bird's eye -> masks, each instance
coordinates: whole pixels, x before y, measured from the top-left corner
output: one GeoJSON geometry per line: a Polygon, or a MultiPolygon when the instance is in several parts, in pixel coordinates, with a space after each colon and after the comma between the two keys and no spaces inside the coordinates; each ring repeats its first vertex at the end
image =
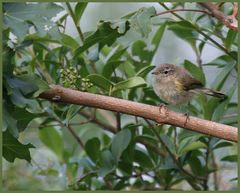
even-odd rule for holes
{"type": "Polygon", "coordinates": [[[168,71],[164,71],[164,74],[168,74],[168,71]]]}

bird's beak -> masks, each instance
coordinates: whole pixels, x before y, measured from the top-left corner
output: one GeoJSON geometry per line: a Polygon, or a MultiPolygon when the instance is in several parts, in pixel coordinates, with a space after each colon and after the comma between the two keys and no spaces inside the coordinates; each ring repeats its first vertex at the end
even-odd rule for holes
{"type": "MultiPolygon", "coordinates": [[[[156,72],[154,71],[150,74],[152,74],[156,75],[156,72]]],[[[157,66],[152,66],[155,68],[157,66]]]]}

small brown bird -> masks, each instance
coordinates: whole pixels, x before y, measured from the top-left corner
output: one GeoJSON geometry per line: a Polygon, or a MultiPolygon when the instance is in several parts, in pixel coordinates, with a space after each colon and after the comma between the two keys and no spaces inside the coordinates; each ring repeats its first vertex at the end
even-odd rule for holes
{"type": "Polygon", "coordinates": [[[153,80],[153,88],[155,92],[163,101],[168,103],[170,104],[177,105],[184,104],[190,101],[196,94],[203,93],[207,95],[213,96],[221,99],[225,99],[227,97],[223,93],[204,87],[204,85],[199,81],[192,76],[188,71],[181,67],[171,64],[163,64],[155,68],[155,70],[151,73],[154,75],[153,80]]]}

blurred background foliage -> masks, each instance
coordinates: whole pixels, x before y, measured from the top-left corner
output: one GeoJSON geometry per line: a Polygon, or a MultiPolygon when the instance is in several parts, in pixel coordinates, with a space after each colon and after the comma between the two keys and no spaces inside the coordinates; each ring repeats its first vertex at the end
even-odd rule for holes
{"type": "MultiPolygon", "coordinates": [[[[37,98],[40,93],[49,88],[49,84],[61,84],[74,89],[107,95],[148,104],[157,105],[161,102],[152,89],[150,72],[154,66],[165,62],[184,66],[194,76],[209,87],[220,90],[228,95],[228,100],[222,101],[209,97],[201,96],[191,102],[188,111],[195,116],[234,126],[237,126],[237,32],[230,30],[213,17],[200,12],[180,12],[164,14],[159,17],[155,14],[171,9],[182,8],[203,9],[196,3],[48,3],[3,3],[3,10],[3,158],[3,190],[10,190],[171,190],[232,190],[237,188],[237,145],[227,141],[167,125],[161,126],[142,118],[75,105],[51,103],[37,98]]],[[[223,3],[220,9],[228,16],[232,11],[232,3],[223,3]]]]}

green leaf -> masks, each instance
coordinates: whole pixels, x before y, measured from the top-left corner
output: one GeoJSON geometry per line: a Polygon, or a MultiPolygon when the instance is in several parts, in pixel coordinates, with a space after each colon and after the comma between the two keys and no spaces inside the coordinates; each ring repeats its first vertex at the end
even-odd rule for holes
{"type": "Polygon", "coordinates": [[[19,133],[17,125],[17,120],[12,117],[12,116],[9,112],[6,105],[4,104],[6,104],[4,101],[3,106],[3,131],[8,130],[10,134],[14,136],[16,138],[18,138],[19,133]]]}
{"type": "Polygon", "coordinates": [[[43,114],[37,113],[32,113],[28,111],[25,109],[14,107],[14,108],[11,113],[15,120],[17,120],[17,123],[18,131],[21,132],[26,129],[26,128],[31,121],[35,118],[39,118],[43,116],[43,114]]]}
{"type": "Polygon", "coordinates": [[[212,61],[208,63],[204,64],[201,65],[205,66],[210,66],[225,67],[227,65],[231,65],[236,63],[236,61],[232,59],[229,55],[222,55],[216,58],[212,61]]]}
{"type": "Polygon", "coordinates": [[[109,81],[109,80],[98,74],[93,74],[89,75],[85,78],[87,78],[95,85],[107,91],[109,91],[113,85],[114,84],[109,81]]]}
{"type": "MultiPolygon", "coordinates": [[[[38,76],[34,74],[35,75],[28,74],[26,75],[19,76],[19,79],[24,81],[30,83],[37,88],[39,89],[33,94],[34,97],[38,97],[39,95],[40,94],[45,91],[49,89],[50,88],[48,84],[38,76]]],[[[23,87],[21,87],[21,90],[23,90],[23,87]]]]}
{"type": "Polygon", "coordinates": [[[73,50],[77,49],[79,47],[79,43],[72,37],[66,34],[61,33],[61,38],[62,36],[61,40],[60,40],[63,45],[72,49],[73,50]]]}
{"type": "Polygon", "coordinates": [[[218,143],[212,148],[216,149],[226,147],[233,146],[233,143],[226,141],[222,141],[218,143]]]}
{"type": "Polygon", "coordinates": [[[147,85],[146,84],[145,80],[141,77],[136,76],[134,77],[133,77],[118,83],[115,85],[114,86],[112,92],[114,92],[127,89],[143,86],[147,85]]]}
{"type": "Polygon", "coordinates": [[[214,89],[219,90],[221,89],[226,79],[233,68],[234,68],[235,64],[231,63],[227,65],[226,65],[219,74],[218,74],[211,87],[214,89]]]}
{"type": "Polygon", "coordinates": [[[152,41],[151,42],[155,47],[153,52],[154,54],[157,50],[162,38],[166,27],[166,23],[165,23],[161,25],[153,37],[152,41]]]}
{"type": "Polygon", "coordinates": [[[187,60],[184,61],[184,66],[193,76],[195,78],[200,81],[204,86],[206,81],[205,76],[203,72],[199,67],[187,60]]]}
{"type": "Polygon", "coordinates": [[[205,148],[206,146],[203,142],[197,141],[193,142],[189,143],[191,144],[186,145],[182,148],[180,150],[180,146],[179,149],[178,154],[181,155],[187,152],[202,148],[205,148]]]}
{"type": "Polygon", "coordinates": [[[222,161],[231,162],[237,162],[237,155],[229,155],[224,157],[220,160],[222,161]]]}
{"type": "Polygon", "coordinates": [[[96,32],[95,32],[91,35],[85,39],[83,46],[80,47],[76,49],[74,53],[74,57],[76,57],[83,52],[92,46],[97,43],[99,44],[99,51],[106,45],[111,46],[116,40],[118,38],[121,36],[125,35],[125,34],[129,29],[129,24],[127,21],[125,24],[125,30],[123,33],[119,33],[118,29],[117,27],[113,27],[111,26],[112,24],[111,22],[101,21],[100,22],[98,25],[98,28],[96,32]]]}
{"type": "Polygon", "coordinates": [[[237,32],[230,29],[229,28],[227,35],[227,36],[224,43],[225,43],[225,48],[229,51],[231,51],[231,47],[234,42],[237,35],[237,32]]]}
{"type": "Polygon", "coordinates": [[[137,162],[141,167],[146,168],[153,168],[154,166],[154,165],[150,157],[150,156],[143,152],[139,150],[135,150],[134,155],[134,162],[137,162]]]}
{"type": "Polygon", "coordinates": [[[65,122],[66,120],[66,125],[68,125],[70,120],[79,112],[82,107],[82,106],[71,104],[73,105],[69,105],[71,106],[69,107],[67,112],[65,122]]]}
{"type": "Polygon", "coordinates": [[[155,66],[147,66],[143,68],[136,73],[136,76],[143,77],[144,78],[151,70],[155,68],[155,66]]]}
{"type": "Polygon", "coordinates": [[[4,25],[12,29],[13,33],[18,37],[20,41],[22,41],[24,37],[28,32],[30,26],[29,23],[30,23],[34,25],[36,30],[39,31],[40,35],[45,35],[45,34],[53,32],[58,27],[50,20],[58,13],[64,9],[60,6],[56,4],[52,3],[38,3],[34,4],[18,3],[4,3],[4,25]]]}
{"type": "Polygon", "coordinates": [[[114,138],[113,139],[111,147],[111,151],[116,162],[118,162],[120,158],[120,157],[125,149],[127,148],[130,142],[131,138],[131,132],[127,129],[125,129],[116,134],[114,138]]]}
{"type": "Polygon", "coordinates": [[[191,46],[195,46],[196,41],[198,38],[198,32],[196,32],[195,28],[190,22],[186,21],[176,21],[178,22],[169,21],[168,24],[168,30],[172,31],[173,32],[180,38],[184,40],[190,44],[191,46]]]}
{"type": "Polygon", "coordinates": [[[6,160],[10,162],[14,162],[15,158],[23,159],[29,162],[31,162],[31,158],[29,149],[32,148],[34,148],[35,147],[31,144],[30,143],[26,145],[22,144],[7,131],[3,132],[2,141],[3,149],[3,156],[6,160]]]}
{"type": "Polygon", "coordinates": [[[147,47],[146,43],[145,42],[141,40],[137,40],[137,41],[133,43],[131,51],[133,56],[138,56],[141,62],[146,62],[150,64],[151,61],[153,56],[153,52],[148,50],[147,47]]]}
{"type": "Polygon", "coordinates": [[[233,85],[230,89],[227,94],[228,98],[220,103],[217,104],[215,109],[214,110],[212,117],[212,121],[220,121],[225,113],[226,113],[227,109],[228,109],[228,105],[236,89],[236,85],[237,84],[233,85]]]}
{"type": "Polygon", "coordinates": [[[77,3],[75,7],[75,12],[74,10],[75,14],[75,20],[78,25],[79,23],[83,13],[86,8],[88,3],[86,2],[80,2],[78,3],[77,3]]]}
{"type": "Polygon", "coordinates": [[[57,155],[60,160],[62,160],[63,156],[63,142],[62,137],[55,128],[51,127],[46,127],[39,130],[39,136],[41,140],[43,143],[44,144],[57,155]]]}
{"type": "Polygon", "coordinates": [[[199,157],[195,156],[191,156],[187,161],[189,164],[193,173],[194,174],[198,176],[204,176],[206,171],[206,170],[202,163],[201,164],[201,159],[200,161],[199,157]]]}
{"type": "Polygon", "coordinates": [[[97,163],[97,162],[100,157],[100,142],[98,138],[96,137],[94,138],[93,138],[87,141],[85,145],[85,150],[86,152],[93,162],[97,163]]]}
{"type": "Polygon", "coordinates": [[[130,19],[131,26],[144,37],[147,37],[148,35],[151,31],[151,17],[155,15],[156,15],[156,11],[154,7],[152,7],[144,8],[146,7],[139,9],[130,19]]]}
{"type": "Polygon", "coordinates": [[[108,63],[112,61],[115,61],[121,58],[122,55],[126,52],[127,48],[125,48],[118,50],[118,46],[117,49],[113,49],[108,55],[106,58],[106,63],[108,63]]]}
{"type": "Polygon", "coordinates": [[[121,64],[125,62],[123,61],[111,61],[109,62],[108,62],[104,65],[102,73],[103,76],[107,78],[110,78],[115,69],[121,64]]]}
{"type": "Polygon", "coordinates": [[[160,136],[162,137],[161,138],[164,143],[173,154],[176,155],[176,148],[174,144],[173,143],[173,142],[168,135],[164,134],[160,136]]]}
{"type": "MultiPolygon", "coordinates": [[[[36,91],[37,91],[38,87],[34,84],[35,83],[27,80],[26,80],[19,78],[21,77],[16,77],[12,78],[6,77],[7,82],[11,88],[19,90],[21,90],[21,92],[25,95],[32,93],[36,91]]],[[[25,76],[24,74],[23,78],[25,76]]]]}
{"type": "Polygon", "coordinates": [[[100,177],[101,176],[104,177],[115,169],[114,157],[113,157],[112,153],[108,150],[104,150],[101,154],[101,162],[102,166],[99,170],[98,172],[100,177]]]}

